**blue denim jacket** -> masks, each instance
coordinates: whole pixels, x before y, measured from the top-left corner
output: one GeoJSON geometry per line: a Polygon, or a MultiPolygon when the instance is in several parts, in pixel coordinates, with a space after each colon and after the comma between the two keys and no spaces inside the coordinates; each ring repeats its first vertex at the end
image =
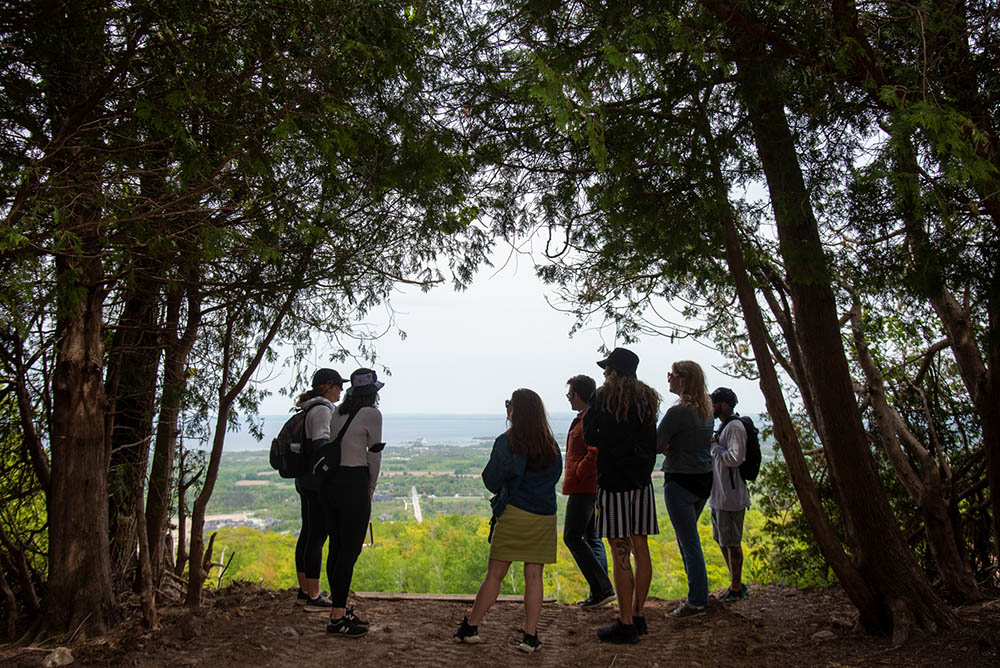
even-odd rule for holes
{"type": "Polygon", "coordinates": [[[511,452],[506,432],[496,439],[488,462],[482,473],[482,478],[487,489],[495,494],[490,501],[494,517],[500,517],[508,503],[520,509],[534,514],[551,515],[556,513],[556,498],[555,487],[562,473],[562,455],[557,451],[557,457],[551,465],[543,471],[528,471],[526,456],[511,452]]]}

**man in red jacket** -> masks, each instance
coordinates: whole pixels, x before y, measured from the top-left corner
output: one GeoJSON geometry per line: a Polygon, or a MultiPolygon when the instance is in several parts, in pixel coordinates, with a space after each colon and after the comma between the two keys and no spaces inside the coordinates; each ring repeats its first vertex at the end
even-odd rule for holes
{"type": "Polygon", "coordinates": [[[603,541],[596,536],[595,517],[595,507],[597,492],[597,477],[596,466],[597,448],[588,446],[582,437],[582,420],[596,389],[595,380],[583,374],[569,378],[567,398],[572,408],[579,412],[572,422],[568,432],[562,493],[568,496],[563,533],[563,539],[588,583],[590,589],[588,598],[578,603],[581,608],[589,608],[603,605],[616,599],[614,589],[608,576],[606,555],[603,541]]]}

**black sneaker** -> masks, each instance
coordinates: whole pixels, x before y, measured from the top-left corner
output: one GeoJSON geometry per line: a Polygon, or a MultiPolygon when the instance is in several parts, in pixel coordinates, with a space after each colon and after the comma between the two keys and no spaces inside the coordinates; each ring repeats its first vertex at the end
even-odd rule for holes
{"type": "Polygon", "coordinates": [[[346,608],[344,617],[356,624],[361,625],[366,627],[370,626],[370,622],[362,619],[357,616],[354,611],[353,607],[346,608]]]}
{"type": "Polygon", "coordinates": [[[537,635],[530,635],[523,631],[523,638],[521,642],[518,646],[519,649],[527,653],[532,653],[540,648],[542,644],[537,635]]]}
{"type": "Polygon", "coordinates": [[[669,617],[674,618],[684,618],[705,613],[708,606],[695,606],[685,601],[677,608],[668,614],[669,617]]]}
{"type": "Polygon", "coordinates": [[[296,600],[296,604],[301,605],[305,604],[309,599],[309,595],[300,588],[299,588],[297,593],[296,600]]]}
{"type": "Polygon", "coordinates": [[[600,595],[592,595],[583,601],[577,603],[578,606],[585,609],[602,606],[615,600],[616,596],[615,592],[613,591],[600,595]]]}
{"type": "Polygon", "coordinates": [[[634,644],[639,642],[639,636],[637,632],[635,624],[625,624],[619,619],[618,619],[610,626],[601,628],[597,630],[597,637],[602,642],[608,642],[618,644],[634,644]]]}
{"type": "Polygon", "coordinates": [[[720,601],[728,603],[748,598],[749,593],[746,584],[742,584],[740,591],[734,591],[728,588],[726,590],[719,598],[720,601]]]}
{"type": "Polygon", "coordinates": [[[352,622],[346,615],[337,620],[329,619],[327,627],[327,633],[338,637],[357,638],[366,635],[369,630],[368,626],[352,622]]]}
{"type": "Polygon", "coordinates": [[[313,599],[307,596],[304,605],[304,610],[307,612],[324,612],[329,613],[333,606],[331,601],[322,594],[313,599]]]}
{"type": "Polygon", "coordinates": [[[636,629],[638,635],[648,635],[648,629],[645,617],[641,616],[633,615],[633,624],[635,625],[636,629]]]}
{"type": "Polygon", "coordinates": [[[468,616],[465,616],[457,631],[452,636],[455,642],[470,644],[477,644],[481,641],[478,632],[478,626],[473,626],[468,623],[468,616]]]}

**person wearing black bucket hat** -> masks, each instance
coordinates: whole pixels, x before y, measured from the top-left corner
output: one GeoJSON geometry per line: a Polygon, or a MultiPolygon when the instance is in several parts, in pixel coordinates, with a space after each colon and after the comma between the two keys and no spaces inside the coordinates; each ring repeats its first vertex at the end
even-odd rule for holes
{"type": "Polygon", "coordinates": [[[597,448],[597,535],[608,539],[613,557],[614,585],[619,605],[619,618],[610,626],[600,628],[596,634],[602,642],[637,643],[640,635],[647,632],[643,608],[652,578],[652,571],[647,535],[657,534],[658,530],[651,476],[656,457],[656,421],[660,398],[656,391],[636,378],[639,357],[626,348],[615,348],[606,358],[596,363],[605,370],[605,382],[595,393],[591,406],[583,416],[583,440],[597,448]],[[634,578],[631,558],[635,556],[634,578]]]}
{"type": "Polygon", "coordinates": [[[639,360],[638,356],[633,352],[625,348],[615,348],[605,359],[597,362],[598,366],[606,370],[610,368],[622,375],[629,378],[636,378],[636,373],[639,360]]]}
{"type": "Polygon", "coordinates": [[[334,414],[329,426],[331,434],[341,434],[339,448],[330,453],[332,458],[320,494],[326,516],[330,539],[327,574],[331,589],[331,609],[326,632],[336,637],[355,638],[366,634],[370,624],[360,618],[346,605],[355,564],[361,552],[371,516],[371,501],[380,473],[382,442],[382,415],[378,409],[379,392],[384,386],[373,369],[361,368],[352,372],[345,398],[334,414]]]}
{"type": "MultiPolygon", "coordinates": [[[[302,525],[296,544],[295,558],[299,587],[297,602],[303,604],[306,611],[313,612],[329,611],[331,605],[330,600],[320,593],[320,571],[322,563],[322,550],[327,537],[326,521],[319,495],[319,480],[310,474],[295,479],[295,487],[300,497],[302,525]]],[[[313,374],[312,389],[299,395],[296,404],[299,410],[306,411],[304,426],[309,449],[318,449],[330,441],[330,423],[335,407],[334,403],[340,399],[344,380],[336,370],[321,367],[313,374]]]]}

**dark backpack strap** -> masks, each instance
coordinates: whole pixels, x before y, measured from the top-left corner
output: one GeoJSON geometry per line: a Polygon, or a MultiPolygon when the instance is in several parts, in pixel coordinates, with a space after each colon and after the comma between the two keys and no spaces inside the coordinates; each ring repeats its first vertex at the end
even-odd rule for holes
{"type": "Polygon", "coordinates": [[[358,409],[350,413],[347,420],[339,431],[336,437],[332,442],[339,443],[342,439],[347,429],[360,409],[358,409]]]}
{"type": "MultiPolygon", "coordinates": [[[[733,413],[723,422],[716,434],[716,441],[720,437],[722,432],[729,423],[734,420],[741,420],[740,414],[733,413]]],[[[727,467],[729,470],[729,474],[732,490],[736,489],[733,469],[739,467],[727,467]]]]}
{"type": "MultiPolygon", "coordinates": [[[[349,426],[360,409],[352,411],[334,439],[323,446],[317,454],[318,455],[312,467],[312,473],[317,474],[321,472],[319,470],[325,462],[326,456],[320,453],[326,451],[331,453],[335,452],[339,453],[339,449],[340,443],[349,426]]],[[[339,465],[339,461],[332,465],[334,466],[339,465]]],[[[327,467],[324,471],[328,470],[331,467],[327,467]]]]}

